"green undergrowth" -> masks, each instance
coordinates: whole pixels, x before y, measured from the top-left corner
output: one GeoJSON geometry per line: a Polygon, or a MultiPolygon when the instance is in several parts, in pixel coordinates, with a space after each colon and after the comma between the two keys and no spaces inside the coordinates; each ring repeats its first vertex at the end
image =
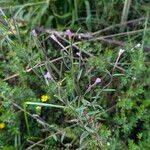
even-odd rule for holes
{"type": "Polygon", "coordinates": [[[0,1],[0,102],[0,149],[5,150],[42,150],[53,150],[62,149],[67,150],[71,149],[82,150],[95,150],[99,149],[106,150],[146,150],[150,149],[150,119],[149,115],[150,101],[149,93],[150,75],[149,61],[150,47],[149,42],[150,38],[148,1],[135,1],[131,2],[129,12],[125,14],[122,13],[123,7],[125,10],[124,0],[114,0],[54,0],[41,1],[37,0],[31,1],[18,0],[13,1],[9,0],[7,1],[0,1]],[[82,39],[75,38],[67,30],[69,29],[76,34],[83,33],[94,33],[99,30],[101,30],[100,34],[96,34],[90,39],[82,39]],[[60,37],[56,34],[50,35],[43,29],[49,29],[60,31],[64,31],[65,36],[60,37]],[[135,19],[142,19],[137,22],[126,25],[126,21],[135,19]],[[111,27],[108,30],[102,31],[105,27],[111,27]],[[120,24],[121,20],[124,25],[120,24]]]}

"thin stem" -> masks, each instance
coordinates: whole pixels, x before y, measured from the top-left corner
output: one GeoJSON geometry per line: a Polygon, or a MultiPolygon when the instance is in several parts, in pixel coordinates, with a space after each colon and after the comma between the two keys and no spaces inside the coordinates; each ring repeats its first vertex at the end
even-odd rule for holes
{"type": "Polygon", "coordinates": [[[27,129],[27,132],[30,137],[30,132],[28,120],[27,113],[26,114],[27,110],[26,112],[26,106],[27,106],[25,102],[23,106],[24,110],[24,113],[25,121],[27,129]]]}

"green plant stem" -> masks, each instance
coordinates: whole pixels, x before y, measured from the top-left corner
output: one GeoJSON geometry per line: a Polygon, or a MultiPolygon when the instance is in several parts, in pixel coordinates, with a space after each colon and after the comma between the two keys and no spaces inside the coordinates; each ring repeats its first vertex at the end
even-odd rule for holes
{"type": "Polygon", "coordinates": [[[48,107],[59,108],[63,108],[61,109],[65,108],[65,106],[50,104],[46,103],[32,102],[25,102],[23,106],[24,110],[24,114],[26,126],[27,128],[27,132],[29,136],[31,135],[30,132],[28,120],[26,108],[28,105],[42,106],[48,107]]]}

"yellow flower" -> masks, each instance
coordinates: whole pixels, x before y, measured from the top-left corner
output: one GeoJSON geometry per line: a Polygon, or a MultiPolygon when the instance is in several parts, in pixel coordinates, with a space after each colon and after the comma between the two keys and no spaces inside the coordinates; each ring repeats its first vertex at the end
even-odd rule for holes
{"type": "Polygon", "coordinates": [[[0,123],[0,129],[6,128],[5,127],[5,123],[0,123]]]}
{"type": "Polygon", "coordinates": [[[41,101],[44,102],[46,102],[48,100],[48,96],[46,95],[42,95],[41,97],[41,101]]]}

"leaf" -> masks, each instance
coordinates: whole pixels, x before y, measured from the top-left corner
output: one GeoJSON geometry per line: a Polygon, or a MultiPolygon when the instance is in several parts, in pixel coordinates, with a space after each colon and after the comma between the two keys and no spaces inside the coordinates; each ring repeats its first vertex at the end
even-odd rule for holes
{"type": "Polygon", "coordinates": [[[62,136],[61,137],[61,141],[62,143],[66,134],[66,132],[63,132],[62,136]]]}
{"type": "Polygon", "coordinates": [[[78,74],[77,80],[78,82],[81,77],[83,70],[82,68],[78,74]]]}
{"type": "Polygon", "coordinates": [[[88,101],[83,99],[82,101],[83,105],[86,105],[84,106],[89,105],[90,105],[92,104],[88,101]]]}
{"type": "Polygon", "coordinates": [[[114,89],[104,89],[103,91],[108,92],[112,92],[117,90],[114,89]]]}
{"type": "Polygon", "coordinates": [[[71,13],[67,13],[63,15],[60,15],[54,12],[53,11],[54,15],[54,16],[59,17],[57,18],[63,19],[67,18],[71,16],[71,13]]]}
{"type": "Polygon", "coordinates": [[[90,133],[94,133],[95,131],[86,126],[83,127],[90,133]]]}
{"type": "Polygon", "coordinates": [[[88,115],[94,115],[100,112],[101,111],[98,110],[90,112],[89,111],[88,115]]]}
{"type": "Polygon", "coordinates": [[[76,109],[77,112],[81,112],[85,109],[87,108],[82,106],[81,107],[76,109]]]}
{"type": "Polygon", "coordinates": [[[118,76],[124,76],[124,74],[118,74],[120,73],[116,74],[118,73],[114,74],[113,73],[113,77],[118,76]]]}
{"type": "Polygon", "coordinates": [[[83,141],[89,134],[87,131],[84,131],[80,137],[79,145],[80,144],[81,145],[83,141]]]}
{"type": "Polygon", "coordinates": [[[12,146],[3,146],[2,150],[15,150],[16,148],[12,146]]]}
{"type": "Polygon", "coordinates": [[[91,12],[90,5],[89,1],[86,0],[85,3],[87,16],[86,21],[86,25],[89,31],[93,30],[92,29],[91,20],[91,12]]]}
{"type": "Polygon", "coordinates": [[[51,136],[53,137],[55,141],[57,141],[57,137],[55,134],[51,136]]]}

